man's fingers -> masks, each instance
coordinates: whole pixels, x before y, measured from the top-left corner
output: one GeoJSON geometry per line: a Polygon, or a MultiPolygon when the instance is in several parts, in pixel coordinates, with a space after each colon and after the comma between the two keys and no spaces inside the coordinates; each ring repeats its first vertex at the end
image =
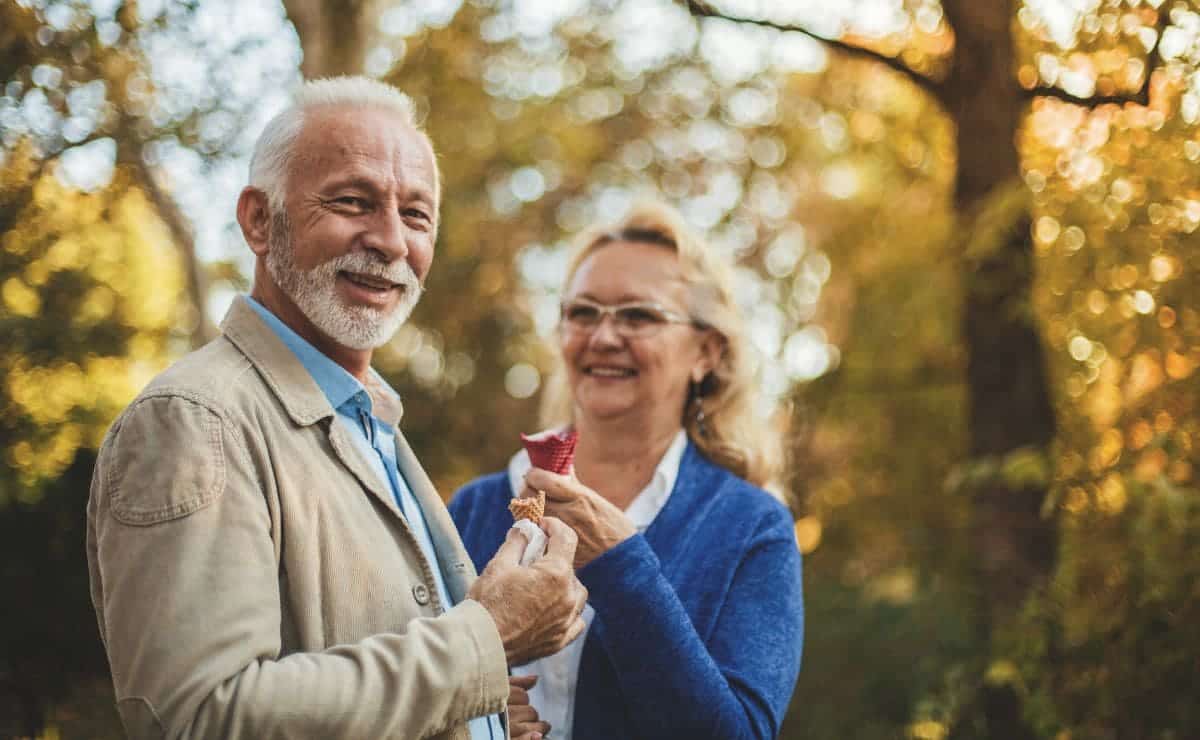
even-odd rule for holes
{"type": "Polygon", "coordinates": [[[575,608],[575,614],[581,614],[587,602],[588,594],[587,588],[576,578],[574,582],[575,608]]]}
{"type": "Polygon", "coordinates": [[[528,675],[514,675],[509,677],[510,685],[515,686],[527,691],[533,687],[538,681],[538,674],[530,674],[528,675]]]}
{"type": "Polygon", "coordinates": [[[568,563],[573,563],[575,553],[578,543],[578,537],[574,530],[556,517],[547,516],[542,519],[542,528],[547,533],[548,539],[546,557],[564,560],[568,563]]]}
{"type": "Polygon", "coordinates": [[[492,562],[508,563],[518,565],[522,554],[528,542],[526,535],[516,528],[510,528],[504,541],[493,557],[492,562]]]}
{"type": "Polygon", "coordinates": [[[580,617],[576,616],[567,633],[560,649],[571,643],[583,633],[587,626],[586,622],[580,617]]]}

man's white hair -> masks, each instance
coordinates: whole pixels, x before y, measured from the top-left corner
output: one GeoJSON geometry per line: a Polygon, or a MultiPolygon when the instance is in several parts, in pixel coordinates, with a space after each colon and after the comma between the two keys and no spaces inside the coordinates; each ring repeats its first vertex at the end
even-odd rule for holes
{"type": "Polygon", "coordinates": [[[284,207],[288,173],[294,153],[293,148],[303,127],[306,112],[316,108],[330,106],[346,108],[379,108],[396,113],[409,125],[423,133],[416,121],[413,101],[409,96],[388,84],[362,76],[342,76],[312,80],[305,83],[297,90],[288,106],[268,122],[256,142],[250,165],[249,184],[265,192],[272,211],[280,211],[284,207]]]}

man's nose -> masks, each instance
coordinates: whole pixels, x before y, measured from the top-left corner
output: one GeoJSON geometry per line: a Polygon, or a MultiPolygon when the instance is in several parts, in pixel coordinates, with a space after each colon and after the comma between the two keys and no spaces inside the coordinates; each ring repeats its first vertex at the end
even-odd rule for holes
{"type": "Polygon", "coordinates": [[[364,248],[377,252],[389,262],[405,259],[409,251],[407,243],[410,234],[402,216],[394,208],[381,208],[376,213],[363,237],[364,248]]]}

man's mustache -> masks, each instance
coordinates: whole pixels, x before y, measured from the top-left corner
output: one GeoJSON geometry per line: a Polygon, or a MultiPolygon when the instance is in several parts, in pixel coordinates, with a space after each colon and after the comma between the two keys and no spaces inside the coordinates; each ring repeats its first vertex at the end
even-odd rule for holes
{"type": "Polygon", "coordinates": [[[412,290],[423,292],[423,287],[409,264],[402,260],[391,263],[382,262],[363,252],[342,254],[313,269],[331,273],[345,271],[378,278],[403,285],[412,290]]]}

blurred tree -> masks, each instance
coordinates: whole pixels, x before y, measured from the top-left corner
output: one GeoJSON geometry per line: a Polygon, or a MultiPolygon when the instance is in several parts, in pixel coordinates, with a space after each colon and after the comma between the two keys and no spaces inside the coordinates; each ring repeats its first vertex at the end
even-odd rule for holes
{"type": "MultiPolygon", "coordinates": [[[[1037,596],[1054,573],[1058,522],[1052,516],[1050,446],[1057,436],[1046,362],[1033,318],[1034,256],[1032,229],[1035,207],[1025,187],[1018,146],[1023,115],[1032,99],[1055,98],[1076,107],[1115,109],[1116,105],[1164,106],[1169,76],[1154,73],[1161,59],[1158,46],[1170,23],[1168,11],[1183,13],[1186,6],[1111,2],[1076,25],[1077,38],[1051,38],[1049,24],[1040,20],[1037,3],[942,0],[935,13],[933,3],[909,2],[915,21],[904,32],[919,38],[898,46],[895,39],[872,37],[822,37],[780,7],[762,19],[738,17],[718,9],[726,4],[686,0],[692,13],[809,34],[850,58],[870,58],[903,75],[944,109],[957,131],[954,195],[960,218],[965,294],[963,329],[967,359],[969,453],[973,461],[960,471],[958,489],[970,493],[970,542],[978,633],[996,660],[1012,651],[1010,625],[1031,594],[1037,596]],[[927,60],[920,43],[920,29],[953,37],[944,59],[927,60]]],[[[1010,738],[1034,736],[1014,672],[991,671],[974,704],[959,710],[955,736],[1010,738]]],[[[1174,19],[1186,29],[1187,18],[1174,19]]]]}
{"type": "Polygon", "coordinates": [[[283,0],[288,18],[295,26],[303,51],[301,71],[305,79],[363,73],[372,26],[379,8],[366,0],[351,0],[333,3],[322,0],[283,0]]]}
{"type": "MultiPolygon", "coordinates": [[[[1077,39],[1052,39],[1035,3],[905,2],[898,32],[858,32],[849,18],[871,16],[853,3],[813,15],[814,33],[786,4],[762,5],[765,18],[740,18],[712,3],[680,3],[711,21],[689,28],[659,3],[637,9],[617,1],[525,14],[518,4],[478,1],[431,9],[401,0],[362,10],[378,19],[362,63],[383,72],[421,102],[446,170],[446,224],[430,289],[416,320],[380,360],[406,394],[434,394],[434,403],[410,403],[405,425],[445,492],[469,475],[501,465],[513,445],[500,433],[532,424],[531,405],[519,403],[553,362],[531,334],[528,315],[542,332],[552,320],[556,268],[564,238],[646,189],[681,203],[689,217],[746,266],[742,288],[764,351],[787,370],[767,366],[767,387],[784,393],[828,337],[842,346],[840,371],[805,390],[797,441],[812,499],[796,529],[802,545],[823,547],[809,592],[842,600],[837,581],[860,584],[866,609],[892,602],[928,636],[966,616],[974,631],[944,630],[918,684],[929,691],[912,710],[913,732],[1008,738],[1049,731],[1021,674],[1005,668],[1026,648],[1012,644],[1013,629],[1061,570],[1057,496],[1065,437],[1056,424],[1052,398],[1068,421],[1077,416],[1050,378],[1035,318],[1033,220],[1049,203],[1017,148],[1029,108],[1043,112],[1054,101],[1078,108],[1148,110],[1160,39],[1169,27],[1167,9],[1119,2],[1079,15],[1077,39]],[[780,30],[798,48],[798,35],[819,38],[837,63],[790,75],[737,59],[780,53],[778,36],[751,35],[729,47],[732,26],[780,30]],[[897,440],[916,428],[947,445],[897,440]],[[650,23],[668,40],[655,46],[637,32],[650,23]],[[958,612],[934,618],[924,602],[958,612]]],[[[830,666],[821,663],[801,679],[824,688],[830,666]]],[[[824,737],[856,732],[855,716],[824,737]]]]}
{"type": "Polygon", "coordinates": [[[151,66],[148,52],[199,10],[191,3],[85,5],[73,2],[0,2],[0,336],[0,549],[0,587],[6,607],[0,610],[0,736],[35,736],[49,721],[59,730],[76,725],[89,738],[110,734],[114,724],[109,681],[90,603],[84,549],[84,513],[95,450],[113,417],[170,358],[214,335],[203,314],[208,269],[197,258],[190,225],[174,201],[162,164],[167,154],[184,149],[212,153],[229,150],[237,117],[236,101],[214,85],[208,97],[182,95],[151,66]],[[93,707],[97,694],[110,697],[105,711],[93,707]],[[84,707],[56,706],[63,700],[84,702],[84,707]],[[79,723],[80,709],[94,717],[79,723]]]}
{"type": "Polygon", "coordinates": [[[0,444],[4,473],[0,478],[0,538],[6,553],[0,573],[0,587],[13,600],[0,614],[0,717],[13,718],[15,725],[0,721],[0,733],[35,735],[49,716],[51,703],[93,677],[104,675],[105,664],[92,619],[84,551],[84,505],[95,451],[112,418],[167,361],[184,291],[184,273],[167,229],[142,191],[132,186],[133,176],[120,168],[108,187],[88,194],[63,185],[51,169],[37,176],[31,189],[25,183],[30,171],[40,166],[18,152],[0,172],[0,210],[18,209],[0,240],[0,294],[4,309],[0,365],[5,382],[0,391],[0,444]]]}
{"type": "MultiPolygon", "coordinates": [[[[1187,2],[1119,0],[1082,7],[1052,0],[758,3],[762,18],[735,18],[737,4],[635,0],[458,2],[286,0],[309,77],[360,71],[390,79],[415,97],[440,153],[445,189],[443,227],[429,287],[413,321],[376,358],[407,400],[404,427],[442,491],[506,462],[517,433],[536,424],[533,398],[555,358],[543,343],[554,325],[566,241],[584,226],[613,217],[642,192],[676,202],[716,248],[738,261],[737,290],[762,355],[763,390],[791,402],[798,543],[805,553],[811,639],[785,737],[1011,737],[1186,737],[1200,722],[1183,687],[1200,648],[1188,629],[1198,613],[1195,482],[1200,321],[1194,231],[1200,223],[1198,17],[1187,2]]],[[[21,549],[5,556],[4,585],[64,616],[38,622],[39,608],[4,616],[0,690],[33,728],[68,689],[51,674],[98,659],[95,644],[57,653],[44,635],[93,636],[77,545],[92,437],[140,379],[126,363],[184,349],[205,290],[196,280],[164,281],[167,293],[193,287],[171,330],[131,330],[118,309],[86,333],[48,329],[109,278],[89,265],[45,271],[86,236],[120,233],[132,259],[169,241],[187,245],[189,225],[173,211],[184,164],[201,172],[241,151],[231,132],[261,124],[236,102],[271,107],[247,91],[242,42],[219,43],[233,15],[211,14],[221,3],[122,4],[98,18],[73,2],[0,3],[0,134],[6,183],[0,218],[4,239],[2,328],[30,338],[5,359],[5,494],[0,523],[21,549]],[[78,397],[32,389],[70,387],[71,363],[85,374],[88,351],[111,362],[126,388],[78,397]],[[85,184],[71,178],[79,155],[111,162],[112,178],[85,184]],[[152,50],[204,82],[154,71],[152,50]],[[100,202],[111,204],[81,237],[75,222],[100,202]],[[142,232],[118,215],[145,213],[142,232]],[[62,298],[58,280],[84,287],[62,298]],[[50,211],[40,192],[70,206],[50,211]]],[[[224,294],[246,284],[230,263],[197,273],[224,294]]],[[[66,703],[96,695],[82,677],[66,703]]],[[[69,704],[50,715],[65,734],[69,704]]]]}
{"type": "MultiPolygon", "coordinates": [[[[19,136],[31,136],[33,147],[30,151],[43,164],[51,162],[65,150],[86,151],[92,144],[116,145],[106,156],[128,167],[138,186],[152,199],[186,260],[193,313],[187,319],[193,326],[193,341],[197,346],[213,336],[215,328],[204,320],[201,309],[206,290],[205,271],[195,257],[190,225],[164,190],[145,150],[156,139],[176,133],[153,121],[155,111],[146,103],[151,94],[136,30],[142,26],[134,3],[119,4],[108,18],[91,18],[86,12],[67,4],[55,4],[45,8],[5,2],[0,8],[0,43],[6,51],[0,77],[5,83],[9,121],[15,123],[18,104],[32,114],[32,130],[22,130],[26,126],[8,126],[4,132],[5,146],[10,148],[19,136]]],[[[197,126],[198,113],[190,120],[180,121],[179,129],[197,126]]],[[[146,25],[167,22],[165,13],[146,25]]],[[[36,177],[25,182],[31,188],[36,177]]]]}

